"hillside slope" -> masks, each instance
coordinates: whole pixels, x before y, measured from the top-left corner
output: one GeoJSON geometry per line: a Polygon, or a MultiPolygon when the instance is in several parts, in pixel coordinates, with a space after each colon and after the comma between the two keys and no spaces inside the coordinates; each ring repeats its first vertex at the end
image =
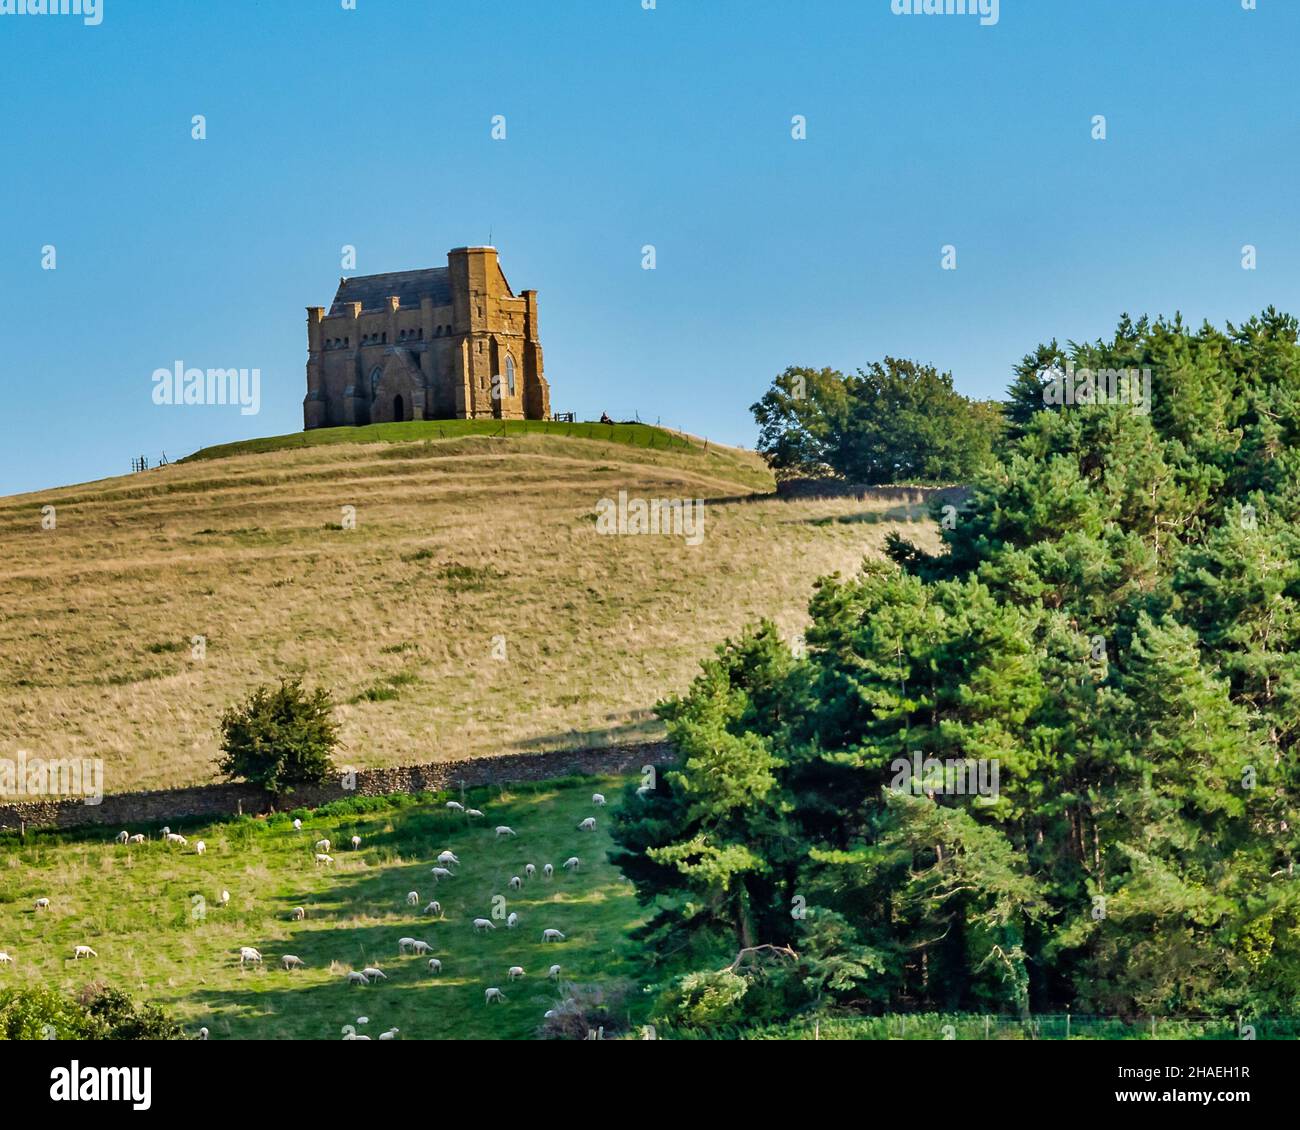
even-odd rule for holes
{"type": "Polygon", "coordinates": [[[498,436],[442,425],[395,425],[327,435],[290,436],[212,451],[156,471],[0,500],[0,552],[9,566],[0,580],[0,756],[103,757],[108,792],[211,780],[221,711],[261,682],[297,675],[336,694],[347,763],[364,766],[584,745],[659,734],[654,701],[687,685],[699,662],[725,635],[774,610],[784,630],[798,629],[816,576],[855,569],[907,508],[887,512],[853,500],[784,502],[765,496],[771,480],[753,453],[701,444],[649,428],[624,432],[615,440],[543,432],[498,436]],[[706,499],[703,541],[690,547],[681,536],[601,536],[596,530],[597,503],[623,490],[631,497],[706,499]],[[41,529],[41,507],[55,506],[57,529],[41,529]],[[355,507],[356,529],[344,529],[345,507],[355,507]]]}

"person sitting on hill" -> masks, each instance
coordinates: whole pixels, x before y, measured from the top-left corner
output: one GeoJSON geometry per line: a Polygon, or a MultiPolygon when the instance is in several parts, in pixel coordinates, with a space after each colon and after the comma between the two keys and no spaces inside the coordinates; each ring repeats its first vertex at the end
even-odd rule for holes
{"type": "Polygon", "coordinates": [[[600,423],[603,424],[613,424],[614,422],[608,415],[606,412],[602,412],[600,423]]]}

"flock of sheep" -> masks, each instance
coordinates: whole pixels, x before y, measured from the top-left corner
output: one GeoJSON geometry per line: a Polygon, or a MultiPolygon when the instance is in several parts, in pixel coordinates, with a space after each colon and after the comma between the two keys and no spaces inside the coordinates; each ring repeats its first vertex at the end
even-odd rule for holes
{"type": "MultiPolygon", "coordinates": [[[[397,940],[398,955],[414,954],[426,957],[430,974],[441,974],[443,961],[431,955],[433,947],[425,940],[404,936],[397,940]]],[[[435,884],[455,877],[454,867],[460,864],[459,858],[450,849],[438,853],[431,875],[435,884]]],[[[342,973],[348,984],[367,985],[387,980],[387,976],[378,966],[368,966],[360,970],[346,970],[342,973]]],[[[531,862],[524,864],[521,875],[512,876],[507,886],[517,892],[537,875],[538,868],[531,862]]],[[[263,954],[253,946],[240,946],[238,953],[240,967],[264,964],[263,954]]],[[[313,845],[317,866],[333,864],[330,840],[322,838],[313,845]]],[[[297,955],[285,953],[279,959],[280,966],[285,972],[306,968],[305,962],[297,955]]],[[[484,1004],[503,1003],[507,998],[499,985],[484,988],[484,1004]]],[[[471,923],[474,933],[483,933],[497,928],[491,917],[474,917],[471,923]]],[[[542,943],[558,943],[566,940],[566,934],[549,926],[541,931],[542,943]]],[[[471,818],[484,816],[480,810],[466,807],[455,801],[447,801],[446,808],[471,818]]],[[[187,847],[187,839],[165,827],[161,831],[164,844],[187,847]]],[[[131,835],[125,829],[116,836],[116,842],[123,845],[145,843],[144,834],[131,835]]],[[[423,912],[440,920],[444,918],[442,905],[436,898],[423,907],[423,912]]],[[[73,960],[99,956],[90,945],[74,946],[73,960]]],[[[528,976],[521,965],[510,965],[505,972],[509,983],[528,976]]],[[[518,834],[506,824],[495,827],[495,840],[513,837],[518,834]]],[[[574,854],[562,863],[563,870],[578,872],[581,860],[574,854]]],[[[506,928],[513,930],[521,924],[519,914],[511,911],[505,918],[506,928]]],[[[588,817],[577,825],[579,831],[595,831],[595,817],[588,817]]],[[[421,901],[418,891],[409,891],[405,900],[408,906],[417,907],[421,901]]],[[[306,918],[306,909],[299,905],[290,912],[291,920],[300,921],[306,918]]],[[[560,964],[551,964],[547,978],[558,983],[561,970],[560,964]]],[[[36,911],[50,910],[51,899],[43,897],[35,900],[36,911]]],[[[541,869],[542,878],[551,880],[556,869],[548,861],[541,869]]],[[[358,1034],[348,1025],[344,1039],[366,1040],[371,1037],[358,1034]]],[[[0,950],[0,966],[13,965],[13,959],[9,953],[0,950]]],[[[192,847],[196,855],[204,855],[206,844],[200,839],[192,847]]],[[[607,803],[601,793],[593,793],[592,804],[599,807],[607,803]]],[[[399,1029],[393,1028],[380,1035],[380,1040],[396,1038],[399,1029]]],[[[360,850],[361,837],[353,834],[349,843],[353,850],[360,850]]],[[[224,906],[230,901],[229,891],[222,890],[217,901],[224,906]]],[[[545,1013],[546,1020],[556,1016],[559,1010],[551,1009],[545,1013]]],[[[294,831],[302,831],[302,820],[294,819],[294,831]]],[[[200,1039],[208,1038],[208,1029],[204,1028],[199,1031],[200,1039]]]]}

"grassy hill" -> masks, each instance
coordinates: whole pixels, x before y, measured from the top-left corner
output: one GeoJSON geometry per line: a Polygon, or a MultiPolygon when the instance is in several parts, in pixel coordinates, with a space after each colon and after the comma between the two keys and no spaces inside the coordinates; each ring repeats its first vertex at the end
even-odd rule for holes
{"type": "Polygon", "coordinates": [[[856,569],[863,556],[877,551],[893,521],[923,513],[844,500],[785,502],[769,496],[771,477],[755,454],[640,425],[511,425],[477,422],[424,422],[317,431],[212,448],[164,469],[0,500],[0,702],[0,755],[104,758],[109,792],[211,780],[221,711],[260,683],[295,675],[336,695],[347,764],[369,766],[576,746],[659,735],[651,707],[663,694],[683,688],[715,644],[762,614],[775,614],[783,630],[797,631],[817,575],[856,569]],[[678,536],[599,536],[595,527],[596,504],[624,489],[631,496],[706,499],[704,542],[691,548],[678,536]],[[41,508],[55,506],[57,529],[41,529],[41,508]],[[356,529],[343,529],[344,507],[355,507],[356,529]],[[207,651],[197,659],[191,641],[201,635],[207,651]]]}

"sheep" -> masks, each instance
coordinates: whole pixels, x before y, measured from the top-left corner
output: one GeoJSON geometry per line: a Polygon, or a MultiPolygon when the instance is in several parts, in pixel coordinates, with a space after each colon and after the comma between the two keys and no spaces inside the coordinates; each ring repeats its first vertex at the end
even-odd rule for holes
{"type": "Polygon", "coordinates": [[[548,976],[550,980],[558,981],[561,970],[561,966],[558,964],[552,964],[548,971],[548,976]]]}
{"type": "Polygon", "coordinates": [[[451,850],[445,850],[437,856],[436,862],[441,865],[454,864],[459,864],[460,860],[451,850]]]}
{"type": "Polygon", "coordinates": [[[282,968],[287,971],[294,969],[305,968],[305,964],[298,956],[290,954],[284,954],[281,960],[282,968]]]}
{"type": "Polygon", "coordinates": [[[559,930],[553,928],[543,929],[541,942],[564,941],[567,936],[559,930]]]}
{"type": "Polygon", "coordinates": [[[569,858],[564,862],[563,867],[567,870],[571,869],[575,871],[579,869],[580,861],[578,857],[574,856],[569,858]]]}
{"type": "Polygon", "coordinates": [[[361,842],[361,837],[358,835],[353,835],[350,842],[353,850],[359,849],[361,842]]]}
{"type": "Polygon", "coordinates": [[[292,823],[292,827],[293,827],[295,831],[300,831],[302,827],[302,823],[301,819],[295,818],[292,823]]]}
{"type": "Polygon", "coordinates": [[[362,971],[363,975],[372,981],[378,979],[383,980],[387,980],[386,976],[381,970],[376,967],[365,967],[362,971]]]}
{"type": "Polygon", "coordinates": [[[531,863],[525,864],[525,878],[530,879],[534,877],[536,873],[536,867],[531,863]]]}
{"type": "Polygon", "coordinates": [[[98,956],[97,952],[88,945],[77,945],[74,948],[73,960],[77,960],[83,957],[89,958],[98,956]]]}
{"type": "Polygon", "coordinates": [[[422,956],[426,955],[431,951],[432,947],[427,941],[421,940],[415,940],[412,949],[414,954],[422,956]]]}
{"type": "Polygon", "coordinates": [[[14,960],[10,954],[0,950],[0,966],[9,965],[13,964],[14,960]]]}
{"type": "Polygon", "coordinates": [[[333,857],[328,854],[320,853],[316,853],[315,860],[318,865],[323,864],[333,864],[334,860],[333,857]]]}
{"type": "Polygon", "coordinates": [[[382,1041],[395,1039],[400,1030],[399,1028],[394,1027],[379,1035],[378,1039],[382,1041]]]}
{"type": "Polygon", "coordinates": [[[553,865],[549,863],[544,865],[542,870],[544,878],[549,879],[553,877],[554,869],[553,865]]]}
{"type": "Polygon", "coordinates": [[[414,906],[418,905],[419,901],[419,896],[418,891],[409,891],[406,897],[406,901],[407,905],[414,906]]]}
{"type": "Polygon", "coordinates": [[[466,817],[483,817],[484,813],[480,810],[473,808],[465,810],[466,817]]]}
{"type": "Polygon", "coordinates": [[[198,1040],[205,1040],[209,1039],[209,1031],[207,1027],[201,1027],[198,1031],[198,1040]]]}
{"type": "Polygon", "coordinates": [[[577,826],[579,830],[588,831],[594,831],[596,827],[596,821],[594,817],[588,817],[580,822],[577,826]]]}
{"type": "Polygon", "coordinates": [[[161,834],[164,838],[172,832],[169,826],[164,826],[161,830],[161,834]]]}
{"type": "Polygon", "coordinates": [[[204,841],[200,840],[195,843],[195,853],[198,855],[203,855],[206,851],[206,845],[204,841]]]}
{"type": "Polygon", "coordinates": [[[517,834],[513,829],[508,826],[502,825],[495,828],[495,834],[497,838],[507,835],[512,836],[516,836],[517,834]]]}
{"type": "Polygon", "coordinates": [[[606,799],[602,793],[594,793],[592,796],[592,803],[596,806],[604,806],[606,803],[606,799]]]}
{"type": "Polygon", "coordinates": [[[231,897],[229,891],[223,889],[220,893],[218,900],[223,907],[229,903],[231,897]]]}
{"type": "Polygon", "coordinates": [[[521,878],[518,875],[511,877],[508,884],[511,889],[518,890],[522,888],[523,883],[521,878]]]}
{"type": "Polygon", "coordinates": [[[433,900],[424,907],[424,913],[433,915],[440,918],[444,915],[440,902],[433,900]]]}
{"type": "Polygon", "coordinates": [[[475,918],[472,924],[476,932],[481,932],[486,929],[490,929],[495,930],[495,925],[489,919],[481,918],[475,918]]]}
{"type": "Polygon", "coordinates": [[[526,975],[526,971],[520,966],[511,966],[508,970],[508,979],[512,981],[518,978],[526,975]]]}
{"type": "Polygon", "coordinates": [[[305,919],[305,908],[298,906],[300,907],[295,907],[291,913],[291,919],[295,921],[301,921],[305,919]]]}
{"type": "Polygon", "coordinates": [[[431,869],[431,873],[434,877],[435,882],[447,877],[453,877],[453,873],[445,867],[435,867],[431,869]]]}
{"type": "Polygon", "coordinates": [[[506,921],[507,923],[507,928],[513,929],[519,924],[519,915],[512,911],[508,916],[506,921]]]}
{"type": "Polygon", "coordinates": [[[409,948],[415,944],[416,939],[409,937],[398,938],[399,954],[405,954],[409,948]]]}
{"type": "Polygon", "coordinates": [[[129,843],[134,844],[143,844],[146,839],[145,835],[137,833],[129,837],[129,843]]]}
{"type": "Polygon", "coordinates": [[[240,963],[242,967],[246,962],[256,964],[262,963],[263,958],[260,952],[256,948],[244,946],[240,948],[240,963]]]}
{"type": "Polygon", "coordinates": [[[455,801],[449,801],[445,803],[448,810],[464,812],[465,810],[463,805],[455,801]]]}
{"type": "Polygon", "coordinates": [[[485,1003],[490,1003],[494,1001],[503,1002],[507,1000],[499,987],[490,987],[485,990],[485,1003]]]}
{"type": "Polygon", "coordinates": [[[353,972],[347,973],[346,978],[348,984],[359,984],[366,985],[371,984],[369,980],[362,972],[353,972]]]}
{"type": "Polygon", "coordinates": [[[184,836],[176,833],[167,833],[164,838],[165,842],[169,844],[184,845],[188,842],[184,836]]]}
{"type": "Polygon", "coordinates": [[[428,966],[431,972],[435,974],[440,974],[442,970],[442,961],[437,958],[431,958],[428,963],[428,966]]]}
{"type": "Polygon", "coordinates": [[[51,903],[49,897],[43,897],[35,900],[35,910],[49,910],[51,903]]]}
{"type": "Polygon", "coordinates": [[[329,853],[331,846],[330,840],[326,838],[323,838],[314,844],[314,851],[321,853],[329,853]]]}
{"type": "Polygon", "coordinates": [[[116,836],[116,842],[120,844],[124,844],[128,843],[130,837],[127,831],[123,830],[116,836]]]}

